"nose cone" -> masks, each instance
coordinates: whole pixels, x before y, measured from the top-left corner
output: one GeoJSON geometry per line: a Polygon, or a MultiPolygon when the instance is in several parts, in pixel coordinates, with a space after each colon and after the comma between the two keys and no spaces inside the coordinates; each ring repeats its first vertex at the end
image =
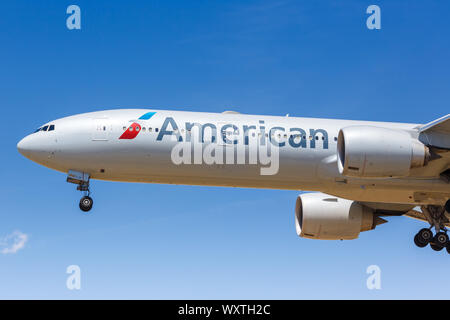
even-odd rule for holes
{"type": "Polygon", "coordinates": [[[55,149],[55,140],[48,137],[44,135],[31,134],[22,139],[17,145],[17,148],[20,153],[27,158],[35,162],[42,164],[47,164],[53,157],[55,149]]]}
{"type": "Polygon", "coordinates": [[[17,148],[19,152],[20,153],[24,156],[28,158],[30,158],[32,151],[33,148],[30,136],[28,136],[24,138],[17,144],[17,148]]]}

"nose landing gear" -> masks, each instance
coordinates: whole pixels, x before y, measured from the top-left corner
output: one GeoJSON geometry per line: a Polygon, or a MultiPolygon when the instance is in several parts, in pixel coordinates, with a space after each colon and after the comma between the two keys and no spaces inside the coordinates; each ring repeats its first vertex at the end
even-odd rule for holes
{"type": "Polygon", "coordinates": [[[81,172],[70,170],[68,173],[67,182],[77,184],[77,190],[78,190],[84,193],[84,195],[81,199],[79,203],[79,208],[84,212],[88,212],[92,209],[93,205],[93,200],[90,196],[89,182],[90,178],[89,174],[81,172]]]}
{"type": "Polygon", "coordinates": [[[87,212],[91,210],[93,205],[93,200],[91,197],[87,196],[83,196],[80,201],[79,206],[82,211],[87,212]]]}
{"type": "Polygon", "coordinates": [[[80,184],[77,188],[77,190],[79,190],[85,193],[85,194],[81,199],[79,203],[79,208],[84,212],[88,212],[92,209],[93,205],[93,200],[90,196],[89,186],[89,182],[82,184],[80,184]]]}
{"type": "Polygon", "coordinates": [[[430,224],[430,228],[425,228],[420,230],[414,237],[414,241],[417,246],[422,248],[427,246],[429,244],[432,249],[436,251],[440,251],[445,248],[450,255],[450,244],[449,237],[447,231],[446,224],[449,223],[449,219],[447,218],[445,212],[450,213],[449,208],[450,210],[450,199],[444,206],[440,206],[432,205],[422,207],[422,211],[425,216],[430,224]],[[431,230],[434,226],[436,234],[434,236],[431,230]]]}

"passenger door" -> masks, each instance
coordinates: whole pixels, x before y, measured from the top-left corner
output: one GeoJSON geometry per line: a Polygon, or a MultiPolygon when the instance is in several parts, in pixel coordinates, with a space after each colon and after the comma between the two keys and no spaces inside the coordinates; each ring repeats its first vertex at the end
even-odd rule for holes
{"type": "Polygon", "coordinates": [[[111,127],[109,123],[107,118],[102,118],[98,119],[93,119],[92,141],[108,141],[109,139],[109,134],[111,130],[111,127]]]}

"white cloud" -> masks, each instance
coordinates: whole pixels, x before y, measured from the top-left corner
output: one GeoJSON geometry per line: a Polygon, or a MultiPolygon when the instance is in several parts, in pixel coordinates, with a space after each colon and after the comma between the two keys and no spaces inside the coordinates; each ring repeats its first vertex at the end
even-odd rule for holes
{"type": "Polygon", "coordinates": [[[26,243],[27,242],[29,237],[27,234],[23,233],[20,231],[14,231],[14,232],[0,239],[0,252],[3,254],[13,254],[20,250],[24,248],[26,243]]]}

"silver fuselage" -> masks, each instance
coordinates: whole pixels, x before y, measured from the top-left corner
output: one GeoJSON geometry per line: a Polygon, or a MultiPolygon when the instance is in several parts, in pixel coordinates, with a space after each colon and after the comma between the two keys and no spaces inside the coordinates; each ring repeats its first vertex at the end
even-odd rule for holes
{"type": "Polygon", "coordinates": [[[439,162],[430,167],[412,169],[409,177],[368,179],[351,178],[340,175],[337,166],[336,148],[338,132],[342,128],[355,125],[367,125],[407,131],[412,137],[417,136],[417,124],[357,121],[288,117],[262,116],[231,113],[224,114],[141,109],[128,109],[94,112],[68,117],[48,122],[56,128],[51,131],[39,131],[24,138],[18,145],[19,151],[28,158],[42,165],[66,173],[71,170],[88,173],[92,179],[115,181],[199,185],[303,190],[316,191],[361,201],[394,203],[443,204],[450,195],[450,185],[437,177],[439,162]],[[249,129],[247,137],[270,143],[271,136],[277,136],[276,143],[279,147],[279,167],[276,174],[261,175],[261,164],[237,163],[209,164],[204,163],[174,164],[172,152],[176,144],[187,140],[193,123],[197,125],[200,133],[203,129],[204,137],[213,134],[216,127],[215,142],[227,149],[236,148],[245,141],[245,129],[249,129]],[[132,124],[139,124],[139,131],[134,138],[120,139],[132,124]],[[221,130],[226,127],[242,138],[235,143],[221,130]],[[138,119],[149,113],[154,113],[150,118],[138,119]],[[291,135],[298,136],[298,140],[290,140],[291,135]]]}

